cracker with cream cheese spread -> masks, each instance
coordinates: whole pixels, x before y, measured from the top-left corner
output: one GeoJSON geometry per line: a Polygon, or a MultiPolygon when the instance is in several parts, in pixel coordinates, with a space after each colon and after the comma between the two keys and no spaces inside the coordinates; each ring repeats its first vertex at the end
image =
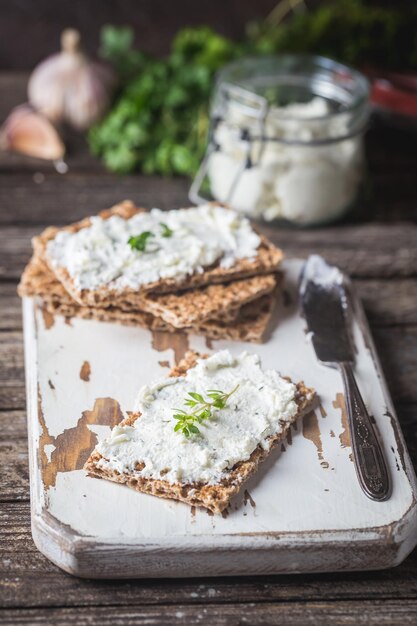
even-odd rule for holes
{"type": "MultiPolygon", "coordinates": [[[[92,225],[89,217],[77,223],[60,228],[50,227],[33,240],[35,252],[50,268],[78,304],[90,306],[114,306],[119,299],[130,303],[140,309],[144,293],[169,293],[192,289],[208,285],[228,282],[235,280],[268,274],[276,272],[279,268],[283,255],[281,250],[277,248],[262,235],[258,235],[260,242],[254,258],[236,258],[234,263],[229,267],[223,267],[220,263],[216,263],[200,272],[195,272],[191,275],[181,279],[165,278],[142,285],[138,288],[110,289],[107,284],[93,289],[78,289],[75,284],[66,267],[57,265],[53,263],[48,253],[48,245],[61,232],[75,233],[92,225]]],[[[99,217],[106,220],[115,215],[127,220],[146,210],[134,206],[130,201],[125,201],[108,210],[99,213],[99,217]]]]}
{"type": "MultiPolygon", "coordinates": [[[[148,313],[164,322],[170,327],[182,329],[192,327],[211,320],[217,320],[223,323],[231,322],[237,319],[242,306],[250,302],[260,302],[260,297],[273,293],[281,277],[274,274],[268,274],[263,276],[259,276],[224,284],[211,285],[190,291],[185,291],[174,294],[143,294],[136,306],[130,301],[120,298],[115,301],[112,306],[106,308],[112,311],[117,310],[126,313],[148,313]]],[[[58,280],[47,264],[39,258],[39,254],[35,253],[23,272],[18,290],[20,296],[39,296],[49,305],[73,308],[82,306],[77,303],[58,280]]],[[[94,307],[102,309],[105,307],[94,307]]]]}
{"type": "MultiPolygon", "coordinates": [[[[261,463],[269,456],[271,452],[287,435],[292,423],[313,407],[315,400],[315,392],[301,382],[296,384],[295,389],[294,401],[296,405],[296,411],[291,417],[280,424],[280,429],[268,436],[264,445],[258,444],[247,459],[237,462],[233,467],[226,471],[217,484],[198,482],[167,481],[163,477],[153,478],[148,476],[144,477],[141,473],[145,467],[144,463],[138,460],[135,471],[122,472],[110,467],[105,457],[96,449],[91,455],[85,464],[84,468],[90,475],[126,485],[140,492],[163,498],[169,498],[182,501],[192,506],[203,507],[215,513],[220,513],[227,508],[232,497],[240,491],[243,485],[258,469],[261,463]]],[[[185,376],[189,370],[195,367],[199,358],[204,358],[193,352],[189,352],[180,364],[171,371],[170,376],[175,377],[185,376]]],[[[133,413],[118,426],[134,426],[139,419],[137,427],[140,433],[140,413],[133,413]]],[[[181,435],[178,435],[178,442],[181,446],[181,435]]]]}
{"type": "MultiPolygon", "coordinates": [[[[75,317],[107,322],[115,322],[130,326],[137,326],[157,331],[176,332],[179,328],[167,323],[163,318],[143,310],[136,309],[130,304],[123,306],[94,307],[81,305],[74,301],[70,295],[44,262],[36,258],[36,253],[25,269],[19,287],[19,294],[23,297],[41,297],[42,305],[49,313],[63,316],[68,318],[75,317]]],[[[256,342],[261,342],[266,332],[272,313],[274,303],[276,298],[274,292],[268,292],[234,309],[220,311],[217,316],[209,319],[194,320],[186,326],[186,317],[184,325],[180,329],[191,333],[204,335],[210,339],[225,339],[256,342]]],[[[212,289],[219,290],[225,286],[215,285],[212,289]]],[[[186,302],[183,302],[184,307],[183,314],[186,310],[186,302]]]]}

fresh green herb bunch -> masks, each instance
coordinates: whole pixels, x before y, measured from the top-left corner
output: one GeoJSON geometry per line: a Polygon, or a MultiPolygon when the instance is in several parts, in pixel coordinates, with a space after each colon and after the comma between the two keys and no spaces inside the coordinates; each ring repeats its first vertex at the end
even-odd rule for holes
{"type": "MultiPolygon", "coordinates": [[[[136,65],[140,69],[125,85],[113,108],[103,121],[91,129],[89,136],[90,147],[94,154],[101,156],[109,169],[121,173],[126,173],[139,168],[143,173],[170,175],[175,174],[192,175],[196,171],[204,150],[208,126],[208,106],[215,72],[226,63],[236,57],[238,47],[227,39],[215,33],[208,27],[181,30],[173,41],[171,53],[167,59],[159,60],[144,57],[138,58],[130,65],[136,65]]],[[[102,53],[118,67],[123,64],[120,59],[130,58],[132,39],[126,36],[126,30],[121,31],[121,40],[117,43],[116,29],[108,29],[103,32],[102,53]]]]}
{"type": "Polygon", "coordinates": [[[265,20],[249,25],[247,29],[249,44],[257,53],[269,54],[279,52],[320,54],[350,64],[362,67],[376,67],[384,69],[402,69],[417,67],[417,7],[408,7],[382,6],[382,1],[370,3],[366,0],[327,0],[310,9],[303,0],[282,0],[265,20]],[[298,9],[291,13],[282,22],[285,6],[290,7],[292,3],[298,4],[298,9]]]}
{"type": "Polygon", "coordinates": [[[132,28],[103,27],[100,54],[114,65],[118,71],[121,82],[121,91],[112,109],[103,121],[90,130],[89,143],[91,151],[102,158],[108,169],[121,173],[127,173],[137,169],[147,174],[180,175],[194,176],[203,155],[207,138],[209,101],[214,83],[214,75],[224,64],[243,55],[266,54],[289,52],[320,54],[360,67],[374,66],[384,69],[396,69],[417,68],[417,10],[414,6],[409,9],[371,5],[365,0],[328,0],[307,11],[304,0],[281,0],[267,18],[247,26],[245,39],[239,45],[205,27],[184,29],[179,32],[173,41],[170,56],[160,60],[151,58],[132,48],[134,39],[132,28]]]}
{"type": "Polygon", "coordinates": [[[124,83],[140,72],[143,68],[146,62],[146,58],[144,54],[137,50],[133,49],[134,39],[134,31],[128,26],[116,27],[109,25],[104,25],[101,30],[101,41],[99,49],[99,53],[102,58],[110,62],[116,70],[120,80],[124,83]]]}
{"type": "Polygon", "coordinates": [[[197,425],[208,419],[212,416],[213,409],[224,409],[230,397],[238,389],[239,385],[238,383],[228,394],[220,390],[209,390],[205,393],[212,401],[205,400],[203,396],[195,392],[188,392],[189,397],[185,399],[184,404],[194,410],[188,413],[184,410],[180,409],[173,409],[177,412],[172,416],[177,422],[174,428],[176,432],[181,431],[187,439],[193,434],[199,434],[200,431],[197,425]]]}

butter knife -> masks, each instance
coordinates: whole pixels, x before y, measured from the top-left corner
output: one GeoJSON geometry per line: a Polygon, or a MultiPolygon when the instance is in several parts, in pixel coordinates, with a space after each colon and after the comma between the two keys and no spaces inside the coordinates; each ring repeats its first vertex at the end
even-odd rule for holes
{"type": "Polygon", "coordinates": [[[301,275],[300,288],[301,307],[311,336],[313,346],[318,360],[324,365],[339,369],[343,381],[354,463],[360,485],[365,494],[372,500],[382,501],[389,498],[391,489],[389,475],[383,452],[375,427],[370,418],[354,376],[354,356],[353,341],[351,337],[349,313],[350,307],[344,276],[337,268],[329,265],[319,255],[313,255],[306,261],[301,275]]]}

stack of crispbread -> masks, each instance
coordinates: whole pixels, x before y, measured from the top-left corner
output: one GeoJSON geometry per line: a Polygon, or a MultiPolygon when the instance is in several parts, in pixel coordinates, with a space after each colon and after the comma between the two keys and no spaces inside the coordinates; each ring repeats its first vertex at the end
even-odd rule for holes
{"type": "MultiPolygon", "coordinates": [[[[33,240],[34,253],[22,276],[18,291],[20,296],[39,297],[48,312],[65,316],[116,322],[169,332],[181,331],[202,334],[212,339],[227,339],[260,342],[270,319],[276,295],[282,252],[261,235],[256,257],[237,259],[232,267],[225,268],[216,264],[179,282],[172,279],[163,279],[134,290],[126,288],[116,291],[109,286],[103,286],[94,290],[78,290],[66,268],[55,266],[48,257],[47,245],[61,231],[75,233],[90,226],[90,217],[79,222],[62,228],[50,227],[33,240]]],[[[115,215],[127,220],[145,210],[136,207],[128,200],[98,214],[103,220],[115,215]]]]}

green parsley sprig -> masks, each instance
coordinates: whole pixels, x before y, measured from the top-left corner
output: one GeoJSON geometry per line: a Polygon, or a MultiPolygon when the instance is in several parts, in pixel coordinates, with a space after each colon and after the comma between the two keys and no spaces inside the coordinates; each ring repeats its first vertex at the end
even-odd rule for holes
{"type": "Polygon", "coordinates": [[[136,236],[131,236],[128,241],[132,249],[139,251],[145,251],[146,246],[147,242],[150,237],[154,237],[153,233],[149,231],[145,231],[140,234],[136,236]]]}
{"type": "Polygon", "coordinates": [[[166,238],[170,238],[173,234],[173,232],[166,223],[160,223],[160,224],[162,231],[162,237],[166,238]]]}
{"type": "MultiPolygon", "coordinates": [[[[131,236],[128,241],[132,249],[139,251],[145,251],[147,243],[150,238],[156,236],[150,231],[145,231],[140,234],[135,236],[131,236]]],[[[160,223],[162,237],[167,238],[171,237],[173,235],[173,231],[164,223],[160,223]]]]}
{"type": "Polygon", "coordinates": [[[230,397],[239,388],[239,383],[228,393],[213,389],[207,390],[206,394],[212,401],[205,400],[203,396],[195,392],[187,392],[189,397],[184,400],[184,404],[194,410],[188,413],[184,410],[180,409],[173,409],[177,412],[172,416],[177,422],[174,428],[175,433],[181,431],[184,436],[188,438],[193,434],[199,434],[200,431],[197,425],[210,418],[214,409],[224,409],[230,397]]]}

